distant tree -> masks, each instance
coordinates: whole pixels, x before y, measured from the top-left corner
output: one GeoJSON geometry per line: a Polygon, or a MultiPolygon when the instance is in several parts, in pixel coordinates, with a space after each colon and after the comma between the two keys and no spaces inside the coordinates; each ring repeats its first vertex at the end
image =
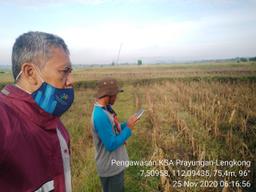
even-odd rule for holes
{"type": "Polygon", "coordinates": [[[240,61],[243,62],[247,62],[249,60],[246,58],[240,58],[240,61]]]}
{"type": "Polygon", "coordinates": [[[248,61],[256,61],[256,57],[252,57],[248,59],[250,60],[248,61]]]}
{"type": "Polygon", "coordinates": [[[113,67],[115,64],[114,60],[111,64],[113,67]]]}
{"type": "Polygon", "coordinates": [[[142,65],[142,60],[138,60],[137,63],[138,65],[142,65]]]}

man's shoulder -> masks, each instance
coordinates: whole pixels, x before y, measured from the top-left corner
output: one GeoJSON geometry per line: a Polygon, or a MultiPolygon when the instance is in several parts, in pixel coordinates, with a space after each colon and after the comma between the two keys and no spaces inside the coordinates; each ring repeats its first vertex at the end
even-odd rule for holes
{"type": "Polygon", "coordinates": [[[1,135],[3,138],[5,134],[3,133],[9,133],[10,136],[10,134],[15,128],[18,123],[17,123],[19,120],[17,115],[13,107],[8,102],[7,98],[3,97],[0,92],[0,123],[1,131],[1,135]]]}
{"type": "Polygon", "coordinates": [[[0,92],[0,110],[1,112],[6,111],[6,112],[14,110],[13,109],[13,107],[11,107],[7,97],[1,93],[1,90],[0,92]]]}
{"type": "Polygon", "coordinates": [[[105,110],[98,106],[95,106],[93,112],[93,116],[94,118],[98,118],[103,116],[107,116],[107,114],[103,111],[105,110]]]}
{"type": "Polygon", "coordinates": [[[10,102],[9,102],[8,98],[0,92],[0,120],[8,121],[6,120],[9,119],[9,120],[16,116],[15,113],[16,115],[15,106],[10,102]]]}
{"type": "Polygon", "coordinates": [[[4,111],[11,109],[10,105],[7,103],[9,103],[6,97],[0,92],[0,110],[1,112],[4,111]]]}

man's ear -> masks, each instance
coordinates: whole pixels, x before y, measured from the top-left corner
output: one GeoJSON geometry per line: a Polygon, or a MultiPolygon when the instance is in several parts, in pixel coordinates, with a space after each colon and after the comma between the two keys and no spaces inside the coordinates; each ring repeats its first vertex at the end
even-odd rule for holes
{"type": "Polygon", "coordinates": [[[35,67],[32,63],[24,63],[22,66],[22,74],[24,81],[25,79],[27,83],[28,82],[31,86],[36,86],[40,83],[38,77],[35,67]]]}
{"type": "Polygon", "coordinates": [[[110,101],[110,96],[106,96],[104,97],[105,101],[105,104],[108,105],[110,101]]]}

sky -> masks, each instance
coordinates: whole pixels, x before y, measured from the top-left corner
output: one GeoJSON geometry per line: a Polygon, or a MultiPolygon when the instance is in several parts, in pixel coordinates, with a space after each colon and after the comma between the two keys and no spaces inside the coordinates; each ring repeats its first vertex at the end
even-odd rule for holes
{"type": "Polygon", "coordinates": [[[46,0],[42,1],[34,0],[10,0],[8,1],[0,0],[0,64],[11,65],[11,52],[13,44],[18,36],[29,31],[42,31],[55,34],[63,38],[69,48],[71,55],[71,60],[73,64],[109,64],[113,62],[124,63],[136,63],[139,58],[145,63],[153,63],[177,61],[209,59],[221,59],[237,57],[245,57],[256,56],[256,0],[46,0]]]}

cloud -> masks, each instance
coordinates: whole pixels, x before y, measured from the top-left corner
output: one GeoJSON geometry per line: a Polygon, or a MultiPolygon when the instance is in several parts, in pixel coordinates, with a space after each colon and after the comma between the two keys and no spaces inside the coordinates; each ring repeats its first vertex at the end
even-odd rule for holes
{"type": "Polygon", "coordinates": [[[2,47],[9,46],[10,42],[13,42],[20,31],[21,27],[28,29],[32,22],[38,24],[32,29],[37,28],[54,33],[64,38],[71,51],[71,55],[75,63],[85,63],[83,62],[98,63],[102,62],[109,63],[115,59],[121,42],[123,45],[120,60],[128,60],[132,58],[144,57],[196,57],[200,58],[209,57],[230,57],[239,55],[239,53],[253,55],[253,52],[256,48],[255,40],[256,28],[253,24],[256,22],[256,1],[248,0],[246,4],[240,0],[235,1],[231,0],[218,0],[214,1],[194,0],[189,1],[167,0],[47,0],[43,1],[25,0],[13,0],[11,1],[2,1],[0,5],[6,4],[37,9],[46,8],[35,12],[42,16],[35,22],[30,17],[31,10],[26,12],[31,23],[24,23],[15,18],[20,18],[24,17],[22,8],[22,16],[13,17],[15,22],[22,24],[10,32],[10,28],[2,24],[2,28],[7,30],[2,30],[1,34],[5,37],[1,43],[2,47]],[[136,7],[145,17],[142,16],[138,18],[132,14],[128,17],[121,15],[129,12],[131,7],[136,7]],[[80,5],[84,9],[75,10],[71,10],[69,5],[80,5]],[[64,6],[52,9],[46,14],[47,8],[53,6],[64,6]],[[119,4],[119,8],[124,8],[119,12],[115,12],[117,7],[112,5],[119,4]],[[102,6],[99,10],[97,6],[109,4],[111,6],[102,6]],[[120,2],[125,2],[125,5],[133,4],[126,7],[120,2]],[[91,10],[88,12],[83,10],[91,10]]]}
{"type": "Polygon", "coordinates": [[[4,65],[12,63],[11,62],[11,53],[9,52],[4,48],[1,48],[0,46],[0,56],[1,60],[0,61],[0,65],[4,65]]]}
{"type": "Polygon", "coordinates": [[[175,44],[183,42],[187,35],[188,35],[196,29],[196,23],[188,21],[184,22],[162,21],[158,22],[154,22],[146,24],[144,23],[113,22],[109,22],[96,25],[88,26],[69,26],[68,28],[60,30],[60,35],[62,36],[70,42],[71,46],[74,46],[78,48],[85,47],[93,47],[110,48],[114,45],[119,45],[122,41],[124,44],[131,45],[134,47],[141,47],[150,46],[154,44],[164,45],[175,44]]]}
{"type": "Polygon", "coordinates": [[[96,5],[112,1],[110,0],[46,0],[42,1],[28,0],[11,0],[13,1],[8,1],[0,2],[0,4],[7,5],[13,5],[23,7],[30,7],[32,8],[40,6],[46,7],[53,6],[60,6],[70,4],[78,4],[85,5],[87,4],[96,5]]]}
{"type": "Polygon", "coordinates": [[[110,22],[89,26],[70,26],[59,31],[58,35],[64,38],[70,49],[72,58],[74,63],[81,63],[81,61],[93,61],[93,57],[95,62],[106,61],[109,63],[115,59],[121,43],[122,45],[121,57],[120,60],[128,60],[132,58],[137,58],[142,56],[151,55],[153,56],[170,54],[170,49],[173,53],[175,49],[184,45],[189,39],[190,34],[197,29],[196,23],[190,22],[173,22],[166,20],[166,21],[147,23],[149,24],[141,23],[136,23],[110,22]]]}

